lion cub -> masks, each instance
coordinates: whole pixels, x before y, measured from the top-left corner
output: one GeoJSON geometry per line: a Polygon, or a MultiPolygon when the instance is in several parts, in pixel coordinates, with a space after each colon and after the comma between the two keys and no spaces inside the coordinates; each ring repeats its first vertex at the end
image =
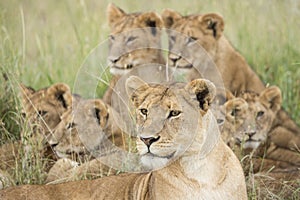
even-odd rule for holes
{"type": "Polygon", "coordinates": [[[116,118],[118,116],[113,109],[113,108],[106,104],[100,99],[94,99],[84,100],[82,99],[77,106],[63,114],[60,122],[55,129],[49,141],[55,154],[60,158],[50,170],[47,177],[46,183],[51,182],[64,182],[72,180],[76,180],[88,177],[97,177],[116,173],[115,170],[101,162],[97,158],[98,154],[93,151],[102,149],[106,146],[113,145],[125,150],[129,150],[128,144],[132,139],[120,129],[116,125],[115,120],[120,120],[116,118]]]}
{"type": "MultiPolygon", "coordinates": [[[[230,99],[225,103],[223,112],[225,112],[225,121],[223,125],[222,136],[223,140],[232,148],[235,148],[236,152],[242,149],[243,153],[239,156],[244,156],[255,150],[255,156],[268,159],[260,161],[265,166],[258,166],[254,171],[263,169],[268,170],[275,166],[281,166],[279,165],[288,166],[283,164],[285,162],[290,164],[290,166],[300,166],[300,160],[299,153],[277,146],[272,140],[272,126],[281,107],[282,100],[280,88],[272,86],[267,88],[259,94],[252,92],[247,92],[241,93],[238,97],[234,97],[228,93],[226,97],[230,99]],[[278,161],[282,161],[282,163],[275,163],[278,161]]],[[[295,136],[294,141],[300,140],[295,136]]]]}
{"type": "Polygon", "coordinates": [[[163,23],[159,15],[154,12],[147,12],[127,13],[113,4],[112,3],[108,5],[107,10],[108,23],[111,31],[109,39],[109,47],[108,64],[110,68],[110,71],[113,76],[108,89],[103,97],[104,102],[111,104],[112,90],[118,80],[119,76],[123,75],[132,69],[140,65],[153,63],[162,64],[166,63],[161,51],[161,30],[163,26],[163,23]]]}
{"type": "Polygon", "coordinates": [[[126,80],[126,89],[132,104],[136,125],[138,151],[145,169],[154,169],[144,173],[128,173],[91,180],[64,183],[55,185],[44,185],[40,186],[34,185],[21,186],[0,191],[0,197],[8,200],[27,199],[134,199],[138,200],[145,199],[229,199],[247,199],[245,181],[242,169],[239,162],[233,153],[220,138],[217,122],[208,109],[216,93],[214,85],[209,80],[198,79],[188,83],[175,83],[162,85],[158,84],[149,84],[134,75],[126,80]]]}

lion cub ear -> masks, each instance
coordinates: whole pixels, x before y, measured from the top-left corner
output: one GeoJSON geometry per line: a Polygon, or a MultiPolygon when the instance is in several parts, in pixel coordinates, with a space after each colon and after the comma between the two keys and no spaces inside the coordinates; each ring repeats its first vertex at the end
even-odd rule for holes
{"type": "Polygon", "coordinates": [[[104,129],[107,127],[109,115],[108,107],[107,106],[102,100],[98,99],[93,99],[95,100],[91,100],[87,103],[90,103],[93,107],[95,114],[96,119],[97,117],[97,121],[103,130],[104,129]]]}
{"type": "Polygon", "coordinates": [[[260,97],[259,97],[262,104],[270,108],[271,108],[272,111],[276,113],[281,108],[282,100],[281,90],[276,86],[272,86],[265,89],[265,90],[261,92],[260,97]]]}
{"type": "Polygon", "coordinates": [[[33,88],[25,86],[26,85],[20,84],[21,90],[21,97],[23,101],[27,101],[28,98],[30,98],[30,96],[36,92],[33,88]]]}
{"type": "Polygon", "coordinates": [[[164,11],[163,9],[162,15],[161,13],[162,18],[165,28],[169,29],[173,26],[174,22],[175,22],[182,18],[182,15],[181,15],[177,12],[173,10],[169,9],[165,9],[164,11]]]}
{"type": "Polygon", "coordinates": [[[72,96],[71,91],[68,85],[67,85],[63,83],[58,83],[53,85],[47,89],[47,93],[48,97],[52,98],[60,103],[65,109],[69,109],[72,105],[72,96]]]}
{"type": "Polygon", "coordinates": [[[154,12],[145,12],[147,13],[143,13],[137,17],[138,24],[142,24],[145,27],[149,27],[151,28],[151,32],[154,37],[157,33],[157,29],[161,29],[163,27],[163,23],[162,20],[159,15],[154,12]]]}
{"type": "Polygon", "coordinates": [[[196,95],[195,99],[199,102],[199,106],[202,111],[201,114],[205,114],[209,108],[212,102],[216,95],[216,90],[215,86],[211,81],[204,79],[195,79],[186,85],[185,89],[187,90],[189,94],[194,95],[196,95]]]}
{"type": "Polygon", "coordinates": [[[110,3],[107,7],[107,16],[109,25],[111,28],[114,27],[115,23],[121,19],[122,17],[126,15],[126,14],[123,10],[116,6],[112,3],[110,3]]]}
{"type": "Polygon", "coordinates": [[[223,18],[219,15],[214,13],[210,13],[202,16],[199,16],[198,20],[200,21],[200,25],[204,32],[208,34],[210,34],[217,39],[219,39],[223,32],[224,28],[224,22],[223,18]]]}

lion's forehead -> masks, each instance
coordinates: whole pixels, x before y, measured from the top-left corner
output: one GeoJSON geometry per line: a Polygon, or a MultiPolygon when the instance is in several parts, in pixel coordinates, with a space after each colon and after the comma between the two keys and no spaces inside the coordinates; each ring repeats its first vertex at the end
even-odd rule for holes
{"type": "Polygon", "coordinates": [[[179,91],[181,91],[181,87],[169,87],[159,86],[155,87],[155,86],[149,88],[141,93],[139,97],[140,101],[140,107],[155,107],[155,105],[161,105],[159,106],[164,107],[167,109],[180,109],[182,104],[183,94],[179,91]]]}
{"type": "Polygon", "coordinates": [[[202,32],[200,28],[199,27],[199,20],[197,20],[197,17],[199,16],[189,16],[185,18],[183,18],[180,20],[179,20],[173,24],[172,29],[173,29],[181,33],[181,34],[185,34],[187,36],[197,36],[202,34],[202,32]]]}
{"type": "Polygon", "coordinates": [[[123,17],[115,23],[115,24],[112,28],[112,34],[117,34],[126,31],[130,31],[134,29],[140,28],[144,28],[145,26],[145,24],[137,21],[137,17],[141,15],[143,13],[132,13],[123,17]]]}

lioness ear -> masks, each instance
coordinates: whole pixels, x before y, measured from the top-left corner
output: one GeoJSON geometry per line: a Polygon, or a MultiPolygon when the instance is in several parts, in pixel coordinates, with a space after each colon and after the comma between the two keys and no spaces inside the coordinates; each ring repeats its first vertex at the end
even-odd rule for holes
{"type": "Polygon", "coordinates": [[[125,85],[126,91],[128,96],[131,97],[136,90],[142,87],[149,87],[149,85],[141,79],[139,77],[135,76],[130,76],[126,81],[125,85]]]}
{"type": "Polygon", "coordinates": [[[213,13],[209,13],[211,14],[206,14],[202,16],[199,16],[200,24],[201,27],[205,33],[210,34],[217,39],[219,39],[222,34],[222,33],[224,29],[224,23],[223,19],[220,15],[213,13]]]}
{"type": "Polygon", "coordinates": [[[162,18],[165,28],[170,29],[174,23],[176,21],[177,21],[183,17],[177,12],[170,9],[166,9],[164,10],[163,10],[162,14],[162,18]]]}
{"type": "Polygon", "coordinates": [[[48,88],[47,93],[48,96],[53,98],[55,99],[66,109],[70,108],[72,105],[72,95],[69,86],[65,84],[61,83],[58,83],[48,88]]]}
{"type": "Polygon", "coordinates": [[[262,104],[272,109],[275,113],[281,108],[282,100],[281,90],[276,86],[272,86],[268,88],[261,92],[260,96],[260,100],[262,104]]]}
{"type": "Polygon", "coordinates": [[[139,24],[143,24],[145,27],[149,27],[151,28],[151,32],[154,37],[157,33],[157,29],[161,29],[163,27],[163,23],[159,15],[153,12],[146,12],[148,13],[144,13],[140,15],[139,15],[137,19],[139,24]]]}
{"type": "Polygon", "coordinates": [[[216,90],[215,86],[211,81],[204,79],[195,79],[186,85],[185,89],[192,95],[196,95],[196,99],[199,103],[200,110],[204,111],[200,113],[205,114],[209,108],[212,102],[216,95],[216,90]]]}
{"type": "Polygon", "coordinates": [[[109,26],[112,28],[115,24],[116,22],[120,20],[120,18],[124,16],[125,15],[127,14],[123,11],[123,10],[116,6],[112,3],[110,3],[107,8],[107,15],[109,26]]]}
{"type": "Polygon", "coordinates": [[[107,106],[102,100],[98,99],[94,99],[93,101],[92,99],[90,103],[94,106],[95,117],[97,118],[97,122],[98,122],[102,129],[104,129],[106,128],[109,116],[108,108],[107,106]]]}

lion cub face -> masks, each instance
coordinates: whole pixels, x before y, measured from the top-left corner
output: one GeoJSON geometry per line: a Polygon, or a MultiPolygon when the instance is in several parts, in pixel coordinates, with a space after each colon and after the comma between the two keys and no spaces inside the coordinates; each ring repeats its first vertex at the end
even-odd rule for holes
{"type": "Polygon", "coordinates": [[[58,83],[46,88],[35,91],[34,89],[21,85],[21,95],[23,110],[24,115],[31,125],[33,125],[36,133],[44,134],[46,137],[54,129],[61,120],[62,114],[68,110],[72,105],[72,95],[70,89],[66,84],[58,83]]]}
{"type": "Polygon", "coordinates": [[[166,85],[150,85],[135,76],[131,76],[126,82],[126,90],[135,109],[135,113],[137,133],[137,147],[143,164],[151,169],[155,169],[163,167],[172,160],[177,158],[187,150],[195,138],[200,140],[203,138],[197,133],[201,129],[202,117],[206,112],[215,94],[215,86],[210,82],[203,79],[198,79],[187,84],[181,83],[166,85]]]}
{"type": "Polygon", "coordinates": [[[210,57],[214,59],[216,53],[217,47],[217,43],[222,34],[224,27],[224,22],[221,16],[213,13],[200,15],[193,15],[183,16],[176,12],[169,9],[165,9],[162,14],[164,25],[167,29],[169,40],[169,56],[168,58],[170,66],[176,67],[178,70],[183,69],[192,69],[192,65],[196,65],[203,62],[208,59],[207,52],[210,57]]]}
{"type": "Polygon", "coordinates": [[[154,63],[164,63],[160,50],[161,43],[160,40],[161,35],[162,21],[159,16],[155,12],[137,13],[126,13],[122,10],[111,3],[107,8],[108,20],[111,31],[109,42],[109,47],[108,64],[109,64],[111,73],[115,75],[121,75],[126,73],[133,68],[141,64],[154,63]]]}
{"type": "Polygon", "coordinates": [[[103,138],[110,137],[110,134],[104,132],[108,125],[108,119],[109,115],[108,108],[102,101],[97,99],[98,100],[81,100],[78,104],[73,110],[69,110],[62,115],[61,121],[57,126],[49,139],[49,142],[52,146],[54,151],[58,157],[63,158],[82,159],[90,156],[89,150],[90,151],[96,148],[101,144],[103,138]]]}
{"type": "Polygon", "coordinates": [[[259,94],[248,92],[243,93],[238,97],[228,100],[225,104],[226,115],[226,119],[223,127],[222,136],[224,141],[228,143],[233,140],[234,143],[242,146],[243,149],[255,149],[266,142],[268,137],[268,133],[270,130],[275,117],[281,106],[281,92],[279,88],[274,86],[271,86],[259,94]]]}

